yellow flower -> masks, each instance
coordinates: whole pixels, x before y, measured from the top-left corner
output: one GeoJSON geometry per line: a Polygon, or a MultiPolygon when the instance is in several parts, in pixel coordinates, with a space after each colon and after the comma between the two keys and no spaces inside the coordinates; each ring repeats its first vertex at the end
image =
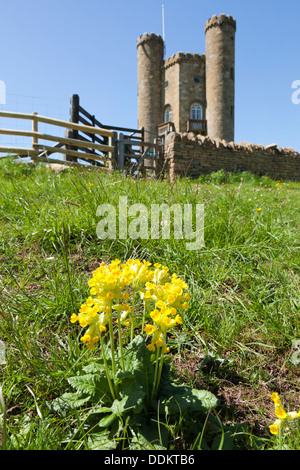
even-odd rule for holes
{"type": "Polygon", "coordinates": [[[281,425],[281,420],[276,420],[272,425],[271,424],[269,428],[271,433],[271,434],[276,435],[278,434],[280,425],[281,425]]]}
{"type": "Polygon", "coordinates": [[[155,350],[155,346],[162,347],[166,340],[166,330],[182,323],[182,317],[176,313],[178,309],[187,309],[190,297],[187,291],[187,284],[174,273],[171,277],[168,268],[157,262],[151,269],[151,262],[130,259],[122,264],[117,258],[108,264],[103,262],[93,271],[92,276],[88,283],[90,290],[90,295],[85,303],[81,305],[78,314],[72,314],[70,319],[72,323],[79,321],[80,326],[89,328],[81,340],[90,348],[97,342],[114,316],[119,326],[133,324],[134,318],[127,318],[131,308],[129,303],[122,304],[122,300],[126,302],[130,297],[129,292],[138,292],[145,304],[153,305],[150,315],[154,325],[146,325],[145,330],[146,334],[153,335],[149,350],[155,350]],[[131,291],[127,292],[128,286],[131,291]]]}
{"type": "Polygon", "coordinates": [[[292,420],[296,419],[300,417],[300,411],[298,412],[295,411],[287,412],[284,410],[281,404],[280,396],[276,392],[271,395],[271,398],[275,405],[275,414],[278,419],[269,427],[271,434],[277,435],[279,431],[279,429],[286,421],[287,420],[292,420]]]}
{"type": "Polygon", "coordinates": [[[262,208],[258,208],[256,209],[258,212],[262,211],[262,208]]]}
{"type": "Polygon", "coordinates": [[[158,312],[160,311],[156,309],[154,310],[150,313],[150,317],[152,318],[154,322],[158,322],[161,316],[160,312],[158,312]]]}
{"type": "Polygon", "coordinates": [[[77,316],[75,313],[73,313],[70,318],[71,323],[74,323],[79,320],[78,314],[77,316]]]}
{"type": "Polygon", "coordinates": [[[287,414],[285,410],[280,406],[277,406],[275,410],[275,414],[279,419],[283,420],[287,418],[287,414]]]}
{"type": "Polygon", "coordinates": [[[278,394],[279,393],[274,392],[271,396],[272,401],[276,404],[274,405],[280,405],[281,403],[280,398],[278,394]]]}
{"type": "Polygon", "coordinates": [[[79,339],[83,342],[90,342],[91,340],[91,338],[89,334],[86,334],[79,339]]]}
{"type": "Polygon", "coordinates": [[[178,324],[182,324],[183,322],[182,321],[182,317],[180,315],[176,315],[175,320],[176,323],[178,324]]]}
{"type": "Polygon", "coordinates": [[[153,334],[153,333],[155,329],[156,328],[152,325],[149,324],[145,326],[145,333],[149,335],[153,334]]]}

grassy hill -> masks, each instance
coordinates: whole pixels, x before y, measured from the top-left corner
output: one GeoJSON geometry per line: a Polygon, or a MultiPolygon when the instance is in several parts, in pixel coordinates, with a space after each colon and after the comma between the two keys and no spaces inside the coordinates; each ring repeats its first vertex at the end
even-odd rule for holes
{"type": "MultiPolygon", "coordinates": [[[[250,450],[258,448],[269,449],[284,448],[300,450],[300,427],[297,419],[281,437],[271,435],[268,428],[275,418],[271,394],[279,393],[286,409],[299,411],[300,407],[300,335],[299,326],[300,296],[299,231],[300,183],[273,181],[266,177],[259,178],[249,174],[225,175],[222,171],[194,180],[182,179],[173,184],[167,181],[148,179],[132,179],[116,172],[111,175],[80,168],[54,172],[41,165],[21,164],[6,159],[0,162],[0,339],[5,348],[5,361],[0,366],[0,381],[6,413],[0,420],[0,444],[10,449],[75,449],[90,448],[85,437],[73,439],[77,422],[84,422],[82,413],[74,412],[59,416],[49,408],[48,403],[68,390],[68,378],[77,366],[98,354],[81,347],[79,339],[80,328],[70,324],[70,315],[78,310],[88,294],[87,280],[103,260],[138,258],[165,265],[187,282],[191,298],[182,327],[170,338],[171,350],[169,355],[176,382],[213,392],[219,398],[219,407],[213,412],[227,429],[245,423],[247,428],[242,437],[243,445],[250,450]],[[128,206],[139,203],[150,210],[152,204],[181,204],[204,204],[205,215],[204,230],[205,246],[193,251],[187,249],[185,240],[176,240],[171,230],[171,239],[120,239],[117,230],[115,239],[99,240],[96,230],[100,219],[96,209],[102,204],[110,204],[117,209],[121,196],[127,196],[128,206]]],[[[183,428],[178,423],[172,427],[173,438],[169,448],[192,449],[183,428]]],[[[117,223],[120,216],[116,209],[117,223]]]]}

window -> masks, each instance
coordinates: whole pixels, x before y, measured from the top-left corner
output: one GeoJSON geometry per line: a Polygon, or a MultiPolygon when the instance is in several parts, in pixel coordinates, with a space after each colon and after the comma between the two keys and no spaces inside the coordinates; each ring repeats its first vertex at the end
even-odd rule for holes
{"type": "Polygon", "coordinates": [[[171,107],[167,107],[164,114],[164,122],[171,122],[172,120],[172,111],[171,107]]]}
{"type": "Polygon", "coordinates": [[[203,112],[202,107],[200,104],[192,104],[191,109],[190,118],[193,120],[202,120],[203,116],[203,112]]]}

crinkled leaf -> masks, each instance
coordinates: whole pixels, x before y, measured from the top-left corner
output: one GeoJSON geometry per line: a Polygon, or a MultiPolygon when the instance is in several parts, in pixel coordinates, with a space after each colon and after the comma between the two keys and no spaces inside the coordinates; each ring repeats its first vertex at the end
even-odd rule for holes
{"type": "Polygon", "coordinates": [[[107,416],[103,417],[98,423],[100,427],[107,427],[111,425],[118,417],[113,413],[112,413],[107,416]]]}
{"type": "Polygon", "coordinates": [[[66,393],[61,396],[48,403],[49,408],[53,411],[58,413],[63,416],[66,416],[66,414],[70,409],[74,409],[79,408],[90,400],[90,397],[83,394],[80,395],[80,399],[77,393],[66,393]]]}
{"type": "Polygon", "coordinates": [[[127,397],[125,397],[121,400],[115,400],[112,405],[111,408],[112,412],[116,415],[120,417],[126,410],[126,405],[127,397]]]}
{"type": "Polygon", "coordinates": [[[211,409],[216,407],[218,403],[218,399],[211,392],[204,390],[199,390],[191,388],[187,386],[178,386],[171,384],[167,385],[165,384],[160,390],[160,398],[163,398],[160,405],[164,409],[167,414],[172,414],[179,413],[183,414],[188,413],[204,413],[211,409]]]}
{"type": "Polygon", "coordinates": [[[166,450],[168,445],[169,437],[169,431],[167,427],[161,424],[156,421],[149,420],[148,417],[141,416],[129,424],[133,437],[130,443],[130,450],[166,450]]]}
{"type": "Polygon", "coordinates": [[[77,390],[78,394],[83,394],[84,397],[88,397],[90,401],[96,404],[111,404],[111,395],[108,382],[106,377],[96,374],[88,374],[84,375],[71,377],[68,380],[71,386],[77,390]]]}
{"type": "Polygon", "coordinates": [[[146,346],[144,337],[141,335],[137,335],[134,339],[128,346],[125,351],[124,356],[125,370],[132,372],[138,384],[146,393],[150,393],[154,378],[154,367],[151,361],[151,355],[149,351],[146,346]]]}
{"type": "Polygon", "coordinates": [[[146,393],[137,381],[135,375],[130,372],[118,373],[119,393],[120,397],[122,401],[126,398],[124,405],[124,410],[133,410],[134,413],[139,414],[144,408],[144,400],[146,393]]]}
{"type": "Polygon", "coordinates": [[[88,373],[101,374],[104,372],[105,372],[105,367],[104,363],[102,359],[98,359],[83,367],[84,372],[88,373]]]}
{"type": "Polygon", "coordinates": [[[112,439],[111,432],[108,430],[104,430],[103,432],[95,433],[90,433],[88,436],[88,446],[89,450],[112,450],[116,449],[116,442],[112,439]]]}

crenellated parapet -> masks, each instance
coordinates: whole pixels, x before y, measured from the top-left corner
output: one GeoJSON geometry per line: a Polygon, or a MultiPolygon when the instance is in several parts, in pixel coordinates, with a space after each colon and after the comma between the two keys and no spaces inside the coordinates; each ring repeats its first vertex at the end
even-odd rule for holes
{"type": "Polygon", "coordinates": [[[177,52],[179,53],[177,53],[170,57],[164,62],[165,68],[166,69],[178,63],[184,63],[182,62],[191,63],[200,63],[205,62],[205,54],[189,53],[177,52]]]}
{"type": "Polygon", "coordinates": [[[146,43],[146,42],[157,41],[163,44],[163,38],[159,35],[156,34],[152,32],[152,33],[149,34],[147,33],[142,34],[137,40],[137,47],[146,43]]]}
{"type": "Polygon", "coordinates": [[[230,15],[226,16],[226,15],[222,13],[221,15],[217,16],[218,15],[214,15],[206,22],[205,29],[205,33],[211,28],[219,26],[228,25],[232,27],[236,32],[236,20],[231,16],[230,15]]]}
{"type": "Polygon", "coordinates": [[[231,15],[220,14],[212,16],[206,23],[205,29],[206,45],[205,54],[186,52],[179,52],[166,59],[163,37],[152,32],[140,35],[137,40],[138,72],[138,127],[143,127],[149,139],[153,139],[158,132],[158,127],[164,122],[172,122],[176,130],[180,132],[191,129],[203,131],[215,139],[219,138],[228,141],[234,140],[235,44],[236,21],[231,15]]]}

